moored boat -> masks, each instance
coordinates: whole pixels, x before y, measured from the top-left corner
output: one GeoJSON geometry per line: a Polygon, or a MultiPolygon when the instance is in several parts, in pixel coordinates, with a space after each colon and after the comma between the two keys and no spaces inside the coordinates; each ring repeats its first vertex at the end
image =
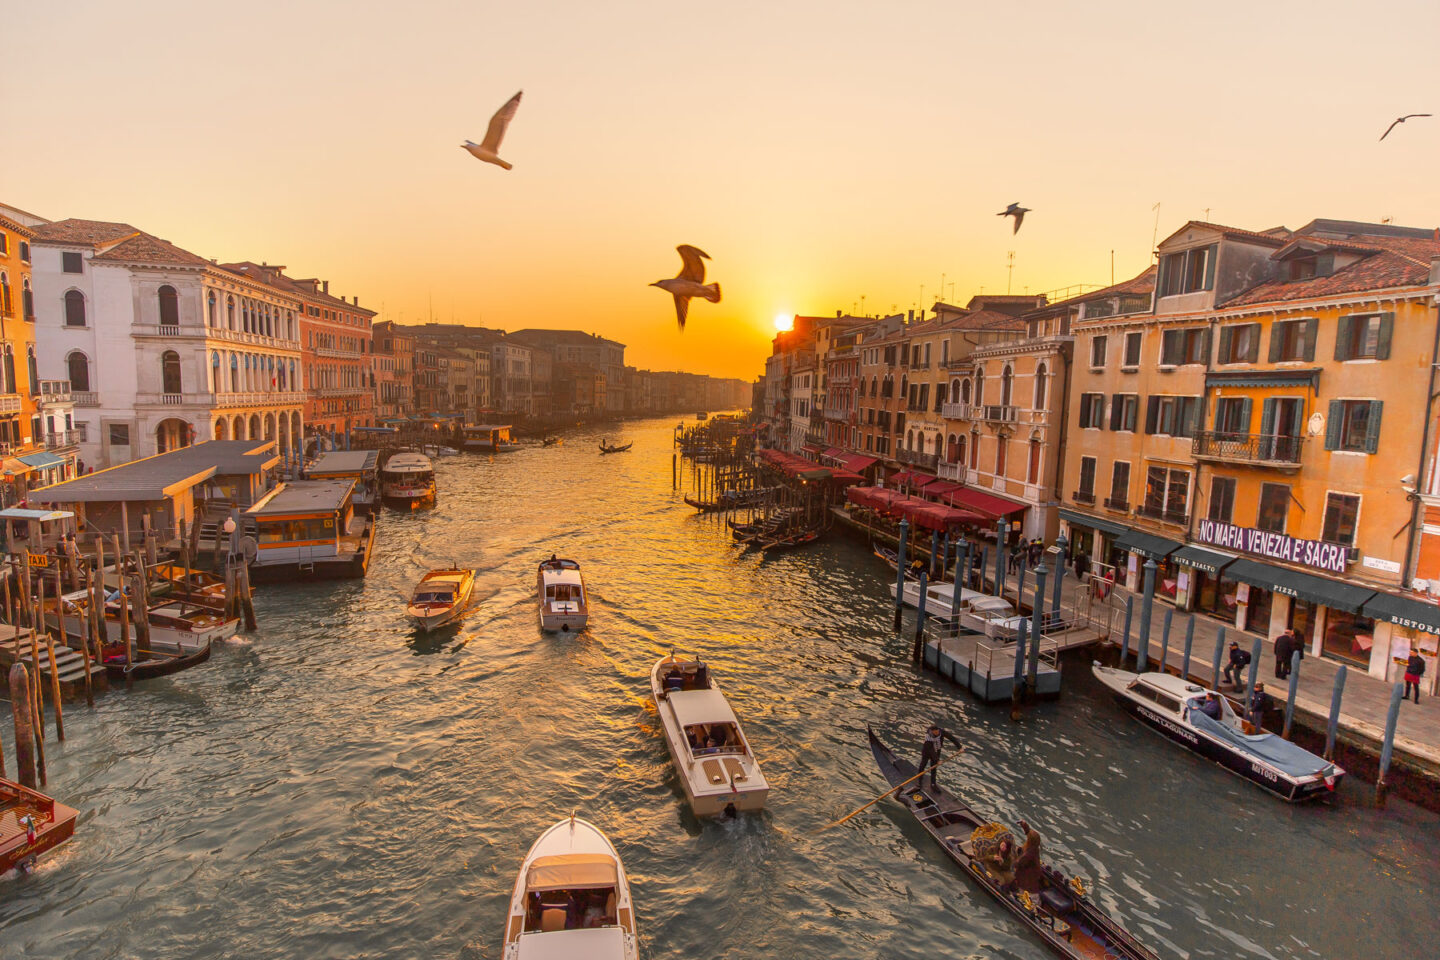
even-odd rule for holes
{"type": "Polygon", "coordinates": [[[334,481],[294,481],[280,484],[254,504],[244,516],[256,526],[257,554],[250,567],[250,576],[257,581],[357,578],[365,576],[374,546],[377,518],[356,513],[352,499],[354,480],[334,481]]]}
{"type": "Polygon", "coordinates": [[[1180,677],[1154,672],[1140,674],[1093,664],[1094,675],[1114,694],[1117,704],[1154,731],[1291,803],[1329,794],[1346,774],[1342,768],[1274,734],[1261,731],[1249,734],[1243,720],[1236,715],[1227,698],[1180,677]],[[1215,720],[1198,709],[1208,695],[1214,693],[1221,707],[1221,719],[1215,720]]]}
{"type": "Polygon", "coordinates": [[[542,446],[547,447],[557,445],[563,443],[563,439],[559,437],[543,437],[541,444],[542,446]]]}
{"type": "Polygon", "coordinates": [[[137,642],[128,660],[123,643],[116,642],[102,647],[102,661],[109,679],[132,681],[152,679],[170,675],[204,663],[210,658],[212,647],[208,642],[199,650],[186,653],[180,653],[141,647],[137,642]]]}
{"type": "Polygon", "coordinates": [[[770,788],[730,705],[710,675],[709,665],[697,658],[679,658],[673,653],[659,659],[651,669],[651,690],[661,722],[666,746],[689,803],[696,816],[709,817],[763,809],[770,788]]]}
{"type": "Polygon", "coordinates": [[[540,608],[540,621],[542,629],[548,631],[575,632],[584,628],[588,621],[588,596],[578,562],[553,556],[542,562],[537,567],[537,590],[540,608]]]}
{"type": "MultiPolygon", "coordinates": [[[[149,637],[148,649],[167,656],[185,658],[204,651],[206,656],[212,643],[229,641],[239,633],[240,619],[225,617],[222,609],[211,603],[196,603],[181,599],[152,602],[148,610],[147,622],[149,637]]],[[[44,614],[47,625],[58,630],[63,618],[65,637],[78,645],[86,639],[84,615],[90,604],[89,592],[82,590],[63,594],[59,602],[50,597],[45,601],[44,614]],[[59,616],[61,605],[65,616],[59,616]]],[[[118,641],[121,635],[121,610],[117,592],[116,599],[107,600],[104,611],[107,633],[118,641]]],[[[138,643],[142,637],[135,620],[141,611],[127,592],[129,604],[127,615],[130,637],[138,643]]]]}
{"type": "Polygon", "coordinates": [[[436,488],[433,465],[430,459],[420,453],[404,452],[392,455],[384,464],[380,476],[382,498],[389,505],[403,509],[413,509],[424,506],[433,506],[436,498],[436,488]]]}
{"type": "Polygon", "coordinates": [[[79,811],[58,802],[44,794],[7,779],[0,778],[0,876],[17,867],[28,867],[39,856],[69,839],[73,834],[79,811]]]}
{"type": "Polygon", "coordinates": [[[464,426],[462,446],[467,451],[492,453],[518,450],[520,445],[513,440],[512,427],[508,424],[479,424],[464,426]]]}
{"type": "Polygon", "coordinates": [[[406,617],[421,630],[430,630],[458,620],[469,606],[473,592],[475,574],[473,570],[447,568],[428,571],[415,588],[406,610],[406,617]]]}
{"type": "Polygon", "coordinates": [[[510,901],[504,937],[503,960],[639,960],[634,909],[626,873],[616,849],[594,824],[574,816],[547,829],[533,844],[523,860],[510,901]]]}
{"type": "Polygon", "coordinates": [[[1003,826],[982,816],[943,788],[926,785],[913,764],[896,756],[870,729],[868,735],[872,753],[885,779],[895,788],[903,787],[895,796],[965,874],[1059,956],[1079,960],[1158,960],[1158,956],[1100,909],[1087,895],[1083,882],[1045,863],[1038,856],[1033,863],[1017,865],[1012,878],[998,874],[984,853],[1008,836],[1013,849],[1015,840],[1003,826]]]}

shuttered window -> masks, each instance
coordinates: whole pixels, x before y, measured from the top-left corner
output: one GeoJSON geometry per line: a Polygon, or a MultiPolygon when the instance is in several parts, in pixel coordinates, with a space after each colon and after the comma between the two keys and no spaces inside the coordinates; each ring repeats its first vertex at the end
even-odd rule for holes
{"type": "Polygon", "coordinates": [[[1389,358],[1394,314],[1382,313],[1342,316],[1339,321],[1334,357],[1338,361],[1361,359],[1385,359],[1389,358]]]}
{"type": "Polygon", "coordinates": [[[1315,345],[1319,321],[1315,318],[1304,319],[1274,322],[1271,327],[1271,335],[1268,358],[1270,362],[1299,361],[1314,361],[1315,345]]]}
{"type": "Polygon", "coordinates": [[[1081,457],[1078,492],[1089,499],[1089,502],[1093,502],[1095,469],[1096,469],[1096,457],[1081,457]]]}
{"type": "Polygon", "coordinates": [[[1087,428],[1101,429],[1104,425],[1103,419],[1104,413],[1104,395],[1099,393],[1085,393],[1080,396],[1079,425],[1082,429],[1087,428]]]}
{"type": "Polygon", "coordinates": [[[1383,402],[1368,400],[1332,400],[1329,405],[1329,416],[1326,428],[1326,450],[1371,453],[1377,453],[1383,402]]]}
{"type": "Polygon", "coordinates": [[[1217,364],[1252,363],[1258,359],[1258,354],[1261,326],[1257,323],[1225,325],[1221,326],[1217,364]]]}

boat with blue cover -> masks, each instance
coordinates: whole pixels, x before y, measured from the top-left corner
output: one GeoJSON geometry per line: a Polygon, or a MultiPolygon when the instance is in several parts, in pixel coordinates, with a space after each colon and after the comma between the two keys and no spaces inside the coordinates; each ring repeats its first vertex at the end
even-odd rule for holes
{"type": "Polygon", "coordinates": [[[1225,697],[1216,694],[1221,706],[1221,719],[1214,719],[1199,710],[1210,691],[1181,677],[1151,672],[1139,674],[1095,664],[1092,669],[1097,679],[1112,691],[1119,705],[1151,729],[1291,803],[1332,793],[1346,772],[1342,768],[1273,733],[1251,731],[1225,697]]]}

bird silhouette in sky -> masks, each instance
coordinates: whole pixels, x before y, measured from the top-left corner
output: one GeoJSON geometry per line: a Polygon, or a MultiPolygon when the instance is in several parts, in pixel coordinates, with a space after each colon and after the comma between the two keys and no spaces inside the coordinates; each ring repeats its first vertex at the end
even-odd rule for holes
{"type": "Polygon", "coordinates": [[[683,332],[687,318],[689,302],[692,297],[699,297],[717,304],[721,299],[721,289],[718,283],[705,284],[705,267],[703,260],[711,258],[706,253],[691,245],[681,245],[676,248],[682,259],[683,264],[680,272],[675,278],[662,280],[649,284],[671,293],[674,299],[679,330],[683,332]]]}
{"type": "Polygon", "coordinates": [[[511,121],[517,112],[523,91],[517,93],[500,108],[491,118],[484,140],[479,144],[466,140],[461,146],[478,159],[497,165],[507,170],[512,169],[512,165],[498,156],[499,147],[511,121]]]}
{"type": "Polygon", "coordinates": [[[1031,212],[1029,208],[1021,207],[1018,202],[1011,202],[1005,210],[997,214],[997,216],[1010,216],[1014,218],[1012,234],[1018,233],[1026,213],[1031,212]]]}
{"type": "Polygon", "coordinates": [[[1431,117],[1433,114],[1425,113],[1416,113],[1399,117],[1393,121],[1379,139],[1382,142],[1396,126],[1411,118],[1424,117],[1431,117]]]}

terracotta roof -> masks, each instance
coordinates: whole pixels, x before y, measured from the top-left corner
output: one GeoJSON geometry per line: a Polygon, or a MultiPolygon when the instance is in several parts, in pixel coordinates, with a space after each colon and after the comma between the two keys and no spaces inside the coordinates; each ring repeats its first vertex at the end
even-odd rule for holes
{"type": "Polygon", "coordinates": [[[142,232],[94,256],[91,261],[133,262],[182,265],[191,266],[212,266],[210,261],[161,239],[142,232]]]}
{"type": "Polygon", "coordinates": [[[1283,227],[1275,227],[1263,232],[1256,232],[1205,221],[1191,220],[1176,230],[1163,241],[1162,245],[1181,232],[1192,226],[1216,231],[1226,237],[1278,247],[1282,246],[1289,241],[1293,232],[1283,227]]]}
{"type": "Polygon", "coordinates": [[[1025,324],[1021,318],[1002,311],[986,309],[969,313],[945,324],[945,328],[972,329],[1024,329],[1025,324]]]}
{"type": "Polygon", "coordinates": [[[30,239],[35,238],[34,229],[0,214],[0,226],[25,238],[30,239]]]}
{"type": "Polygon", "coordinates": [[[96,245],[114,241],[140,233],[138,229],[129,224],[71,218],[35,227],[35,240],[44,243],[96,245]]]}
{"type": "Polygon", "coordinates": [[[1128,280],[1097,290],[1082,294],[1056,304],[1078,303],[1128,293],[1149,293],[1154,291],[1158,270],[1157,266],[1152,264],[1140,274],[1128,280]]]}
{"type": "Polygon", "coordinates": [[[1333,248],[1346,252],[1372,251],[1361,259],[1338,269],[1330,275],[1303,280],[1277,280],[1260,283],[1224,302],[1224,307],[1278,301],[1308,299],[1409,287],[1424,287],[1429,281],[1431,258],[1440,257],[1440,240],[1382,236],[1354,236],[1333,244],[1333,248]]]}

